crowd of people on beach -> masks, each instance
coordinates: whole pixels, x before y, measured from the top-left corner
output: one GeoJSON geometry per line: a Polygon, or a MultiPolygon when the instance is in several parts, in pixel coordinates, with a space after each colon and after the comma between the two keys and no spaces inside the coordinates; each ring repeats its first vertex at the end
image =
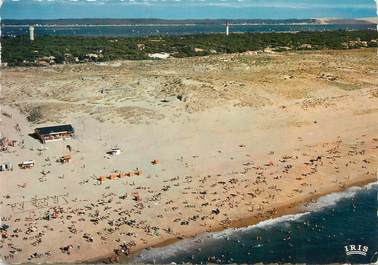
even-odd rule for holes
{"type": "MultiPolygon", "coordinates": [[[[59,253],[66,255],[76,254],[92,245],[114,249],[109,261],[116,262],[123,256],[127,256],[139,249],[150,247],[153,243],[172,238],[181,238],[191,235],[190,231],[206,231],[233,226],[246,212],[257,220],[268,219],[278,215],[280,202],[297,202],[321,195],[322,181],[332,175],[336,189],[344,189],[350,179],[350,171],[368,175],[374,174],[370,166],[371,154],[378,149],[378,138],[371,139],[363,135],[352,144],[344,143],[341,137],[334,142],[309,146],[304,150],[297,150],[289,154],[278,154],[273,151],[264,156],[264,160],[257,160],[249,153],[246,145],[239,144],[240,154],[244,154],[245,158],[239,169],[228,172],[210,173],[206,175],[192,175],[169,177],[165,175],[157,176],[160,180],[149,183],[140,181],[141,178],[154,178],[138,168],[132,174],[112,173],[109,178],[99,179],[93,178],[77,185],[96,185],[97,199],[82,201],[68,197],[66,205],[54,205],[2,216],[0,251],[5,261],[12,261],[18,255],[27,255],[27,261],[37,262],[59,253]],[[38,247],[43,241],[49,241],[51,237],[63,237],[66,244],[59,246],[53,246],[47,243],[47,248],[38,247]],[[119,193],[113,190],[107,179],[117,181],[125,187],[126,192],[119,193]],[[23,253],[27,248],[30,253],[23,253]]],[[[188,168],[194,160],[207,158],[194,155],[190,158],[180,157],[176,160],[188,168]]],[[[1,197],[1,207],[9,207],[13,198],[5,194],[1,197]]],[[[151,164],[158,167],[165,167],[164,162],[152,159],[151,164]]]]}

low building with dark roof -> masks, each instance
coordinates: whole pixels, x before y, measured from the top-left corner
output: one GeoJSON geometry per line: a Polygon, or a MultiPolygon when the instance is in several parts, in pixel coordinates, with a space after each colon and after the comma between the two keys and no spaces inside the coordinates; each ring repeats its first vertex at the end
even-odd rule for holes
{"type": "Polygon", "coordinates": [[[70,125],[59,125],[57,126],[53,126],[37,128],[35,130],[35,135],[44,143],[51,141],[63,140],[72,138],[73,137],[75,133],[74,128],[70,125]]]}

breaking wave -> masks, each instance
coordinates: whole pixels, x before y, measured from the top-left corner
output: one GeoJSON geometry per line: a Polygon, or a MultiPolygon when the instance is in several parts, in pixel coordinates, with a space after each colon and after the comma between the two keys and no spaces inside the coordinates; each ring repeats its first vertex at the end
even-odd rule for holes
{"type": "Polygon", "coordinates": [[[265,220],[253,225],[247,227],[239,228],[231,228],[218,232],[206,233],[199,235],[194,238],[186,239],[179,241],[171,245],[159,248],[153,248],[149,250],[144,250],[131,262],[136,263],[154,262],[159,263],[159,260],[162,258],[166,259],[175,255],[180,254],[187,252],[191,252],[195,250],[199,250],[205,243],[206,245],[214,243],[219,240],[229,239],[231,235],[234,239],[238,237],[238,234],[254,229],[266,229],[272,226],[281,224],[288,223],[301,219],[304,215],[311,214],[308,212],[302,213],[282,216],[277,218],[265,220]]]}
{"type": "Polygon", "coordinates": [[[341,200],[354,197],[358,192],[367,189],[378,189],[378,182],[374,182],[362,187],[351,187],[345,191],[329,194],[321,197],[315,202],[304,207],[305,212],[296,214],[286,215],[277,218],[265,220],[251,226],[240,228],[230,228],[219,232],[205,233],[192,238],[181,240],[165,247],[155,248],[143,251],[131,261],[134,263],[141,263],[152,262],[161,263],[168,259],[177,255],[188,253],[193,253],[193,251],[201,251],[201,248],[215,243],[221,240],[237,240],[244,232],[256,229],[268,229],[274,226],[283,225],[287,226],[296,221],[301,221],[302,218],[314,212],[320,211],[324,209],[335,205],[341,200]]]}
{"type": "Polygon", "coordinates": [[[352,198],[359,192],[363,190],[368,189],[376,188],[378,184],[378,182],[372,182],[374,183],[370,183],[363,187],[351,187],[346,190],[342,192],[338,192],[325,195],[319,198],[316,202],[312,203],[309,204],[304,207],[303,208],[309,211],[318,211],[323,209],[326,208],[334,206],[340,201],[344,199],[351,198],[352,198]]]}

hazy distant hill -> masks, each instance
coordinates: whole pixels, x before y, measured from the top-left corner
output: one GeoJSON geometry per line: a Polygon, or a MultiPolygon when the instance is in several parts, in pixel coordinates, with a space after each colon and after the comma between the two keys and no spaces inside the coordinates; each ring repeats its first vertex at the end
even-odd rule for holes
{"type": "Polygon", "coordinates": [[[317,22],[321,24],[378,24],[378,17],[368,17],[366,18],[345,19],[333,19],[331,18],[317,19],[317,22]]]}
{"type": "Polygon", "coordinates": [[[234,24],[282,24],[305,23],[316,23],[316,19],[288,19],[282,20],[260,19],[237,19],[233,20],[217,19],[191,20],[193,19],[185,20],[175,20],[153,19],[98,19],[95,18],[91,19],[50,19],[46,20],[38,19],[30,19],[24,20],[6,19],[1,22],[6,25],[28,25],[32,24],[49,25],[132,25],[139,24],[137,25],[156,24],[223,24],[227,22],[234,24]]]}

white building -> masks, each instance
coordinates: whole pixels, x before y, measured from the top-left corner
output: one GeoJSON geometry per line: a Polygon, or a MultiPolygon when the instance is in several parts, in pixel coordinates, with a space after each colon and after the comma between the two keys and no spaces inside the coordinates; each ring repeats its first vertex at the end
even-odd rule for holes
{"type": "Polygon", "coordinates": [[[155,59],[166,59],[170,57],[170,54],[168,53],[156,53],[152,54],[148,54],[149,57],[155,59]]]}
{"type": "Polygon", "coordinates": [[[35,38],[34,33],[34,26],[29,26],[30,40],[33,41],[34,41],[35,38]]]}

